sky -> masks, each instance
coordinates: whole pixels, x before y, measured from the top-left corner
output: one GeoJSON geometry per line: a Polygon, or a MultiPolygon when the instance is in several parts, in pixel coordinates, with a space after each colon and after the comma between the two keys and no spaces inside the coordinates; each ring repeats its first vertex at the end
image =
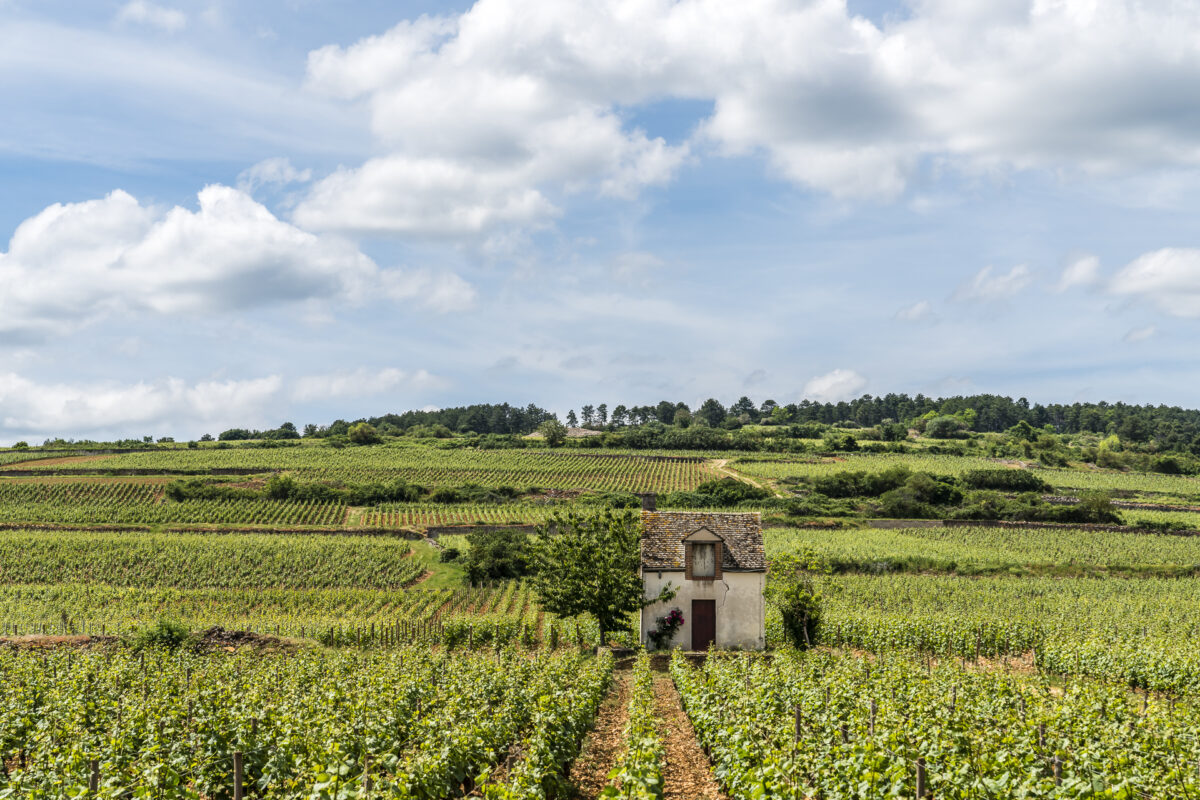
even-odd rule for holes
{"type": "Polygon", "coordinates": [[[838,401],[866,393],[999,394],[1042,402],[1101,401],[1198,406],[1200,291],[1200,4],[1101,0],[692,0],[405,2],[394,0],[90,0],[0,0],[0,441],[161,436],[189,439],[235,426],[262,428],[481,402],[537,403],[561,414],[584,405],[751,399],[838,401]]]}

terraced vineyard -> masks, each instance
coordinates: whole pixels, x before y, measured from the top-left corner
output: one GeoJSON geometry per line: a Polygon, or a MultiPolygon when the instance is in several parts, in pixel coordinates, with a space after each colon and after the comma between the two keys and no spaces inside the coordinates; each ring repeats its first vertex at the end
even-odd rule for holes
{"type": "MultiPolygon", "coordinates": [[[[691,488],[716,475],[702,458],[664,458],[640,455],[567,453],[562,451],[441,449],[406,445],[364,448],[297,447],[274,449],[212,449],[153,451],[108,456],[87,462],[87,468],[100,471],[128,469],[205,471],[215,469],[241,469],[268,472],[284,470],[306,479],[358,482],[384,481],[399,478],[428,487],[473,484],[479,485],[615,491],[663,492],[691,488]]],[[[54,471],[55,465],[45,465],[45,471],[54,471]]],[[[34,462],[30,468],[44,469],[34,462]]]]}
{"type": "Polygon", "coordinates": [[[528,503],[474,504],[406,503],[402,504],[386,504],[364,511],[361,522],[362,527],[375,528],[427,527],[476,524],[501,525],[511,524],[518,525],[543,524],[554,514],[564,510],[562,506],[528,503]]]}
{"type": "Polygon", "coordinates": [[[11,522],[43,522],[73,524],[156,524],[179,523],[255,525],[318,526],[342,525],[346,517],[346,506],[334,503],[285,503],[266,500],[199,500],[165,501],[161,485],[136,482],[63,482],[37,483],[26,481],[0,481],[0,519],[11,522]]]}

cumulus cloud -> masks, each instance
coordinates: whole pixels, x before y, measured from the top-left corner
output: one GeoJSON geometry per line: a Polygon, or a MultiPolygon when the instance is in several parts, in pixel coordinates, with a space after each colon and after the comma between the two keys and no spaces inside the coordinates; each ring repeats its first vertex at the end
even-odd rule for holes
{"type": "Polygon", "coordinates": [[[688,157],[709,152],[764,155],[774,176],[841,197],[891,199],[902,192],[924,160],[970,172],[1036,168],[1110,174],[1159,167],[1200,166],[1200,132],[1191,113],[1193,88],[1200,79],[1199,6],[1164,2],[1060,0],[985,4],[930,0],[879,26],[853,14],[838,0],[797,3],[787,0],[555,3],[531,15],[521,0],[480,0],[464,13],[422,17],[345,47],[326,46],[309,54],[307,83],[316,91],[369,107],[373,135],[387,154],[322,180],[296,212],[306,226],[327,229],[471,234],[495,226],[545,224],[561,209],[561,197],[581,190],[628,198],[645,186],[668,182],[688,157]],[[685,141],[669,142],[627,122],[635,111],[666,99],[701,101],[711,108],[685,141]]]}
{"type": "Polygon", "coordinates": [[[511,170],[497,169],[476,171],[468,165],[441,158],[414,158],[396,156],[373,159],[357,169],[342,169],[317,183],[295,211],[294,220],[309,229],[333,229],[372,233],[388,232],[438,236],[452,236],[484,233],[500,225],[536,226],[558,215],[559,211],[541,192],[511,170]]]}
{"type": "Polygon", "coordinates": [[[860,395],[867,385],[867,379],[853,370],[836,369],[826,374],[815,377],[808,381],[805,386],[803,392],[804,397],[819,402],[835,402],[851,399],[860,395]]]}
{"type": "Polygon", "coordinates": [[[933,309],[931,303],[926,300],[922,300],[901,309],[895,314],[895,319],[905,322],[919,322],[931,319],[934,315],[933,309]]]}
{"type": "Polygon", "coordinates": [[[281,186],[296,183],[306,183],[312,179],[312,170],[307,168],[302,170],[293,166],[287,157],[277,157],[264,160],[241,172],[237,179],[237,189],[251,195],[258,187],[273,185],[281,186]]]}
{"type": "Polygon", "coordinates": [[[439,311],[469,305],[475,292],[457,276],[383,269],[345,240],[314,235],[274,217],[266,208],[239,190],[215,184],[200,191],[197,211],[179,207],[161,209],[143,205],[127,193],[117,190],[103,199],[51,206],[18,226],[5,253],[0,253],[0,337],[28,338],[70,328],[116,313],[143,312],[166,314],[218,312],[288,302],[325,300],[359,305],[381,296],[418,302],[439,311]]]}
{"type": "Polygon", "coordinates": [[[118,22],[140,24],[156,28],[171,33],[178,32],[187,26],[187,16],[180,10],[166,7],[142,0],[131,0],[120,9],[117,15],[118,22]]]}
{"type": "Polygon", "coordinates": [[[1002,274],[994,272],[994,268],[989,265],[978,272],[971,281],[959,287],[954,296],[955,301],[994,301],[1008,299],[1018,294],[1030,284],[1032,277],[1030,270],[1024,265],[1015,266],[1008,273],[1002,274]]]}
{"type": "Polygon", "coordinates": [[[1200,249],[1188,248],[1165,248],[1144,254],[1122,269],[1111,281],[1110,290],[1119,295],[1148,300],[1170,314],[1182,317],[1200,317],[1200,249]]]}
{"type": "Polygon", "coordinates": [[[1080,257],[1072,261],[1064,270],[1057,286],[1057,291],[1062,292],[1075,287],[1086,287],[1094,285],[1099,281],[1099,259],[1095,256],[1090,255],[1080,257]]]}
{"type": "Polygon", "coordinates": [[[416,393],[441,386],[442,380],[425,371],[408,372],[393,368],[374,369],[360,368],[352,371],[287,379],[278,375],[239,380],[233,379],[190,382],[177,378],[127,384],[112,382],[80,383],[41,383],[15,373],[0,373],[0,430],[15,437],[61,435],[67,431],[84,435],[140,435],[140,431],[197,435],[190,428],[216,430],[238,426],[279,425],[278,415],[290,412],[290,404],[372,396],[392,392],[416,393]]]}

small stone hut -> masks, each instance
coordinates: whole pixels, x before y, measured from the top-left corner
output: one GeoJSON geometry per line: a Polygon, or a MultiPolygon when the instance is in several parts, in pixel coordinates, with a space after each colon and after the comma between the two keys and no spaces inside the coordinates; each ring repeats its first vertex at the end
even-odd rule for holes
{"type": "Polygon", "coordinates": [[[763,649],[765,645],[765,610],[764,593],[767,568],[759,513],[719,513],[657,512],[652,498],[645,498],[640,570],[646,598],[656,597],[668,582],[678,590],[669,602],[652,604],[641,611],[640,630],[643,643],[650,644],[648,633],[655,629],[657,620],[676,607],[682,611],[685,621],[670,644],[692,650],[706,650],[711,644],[719,648],[763,649]]]}

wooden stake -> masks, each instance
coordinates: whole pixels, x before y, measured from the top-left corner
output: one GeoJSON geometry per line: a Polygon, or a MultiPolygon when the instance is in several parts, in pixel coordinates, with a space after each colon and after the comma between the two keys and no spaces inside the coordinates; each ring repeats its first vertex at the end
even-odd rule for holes
{"type": "Polygon", "coordinates": [[[243,800],[243,754],[239,750],[233,753],[234,775],[234,800],[243,800]]]}
{"type": "Polygon", "coordinates": [[[99,763],[97,759],[92,759],[89,763],[90,774],[89,777],[89,793],[93,795],[98,794],[99,780],[99,763]]]}
{"type": "Polygon", "coordinates": [[[928,793],[926,782],[925,761],[923,757],[919,757],[916,762],[916,798],[925,798],[928,793]]]}

